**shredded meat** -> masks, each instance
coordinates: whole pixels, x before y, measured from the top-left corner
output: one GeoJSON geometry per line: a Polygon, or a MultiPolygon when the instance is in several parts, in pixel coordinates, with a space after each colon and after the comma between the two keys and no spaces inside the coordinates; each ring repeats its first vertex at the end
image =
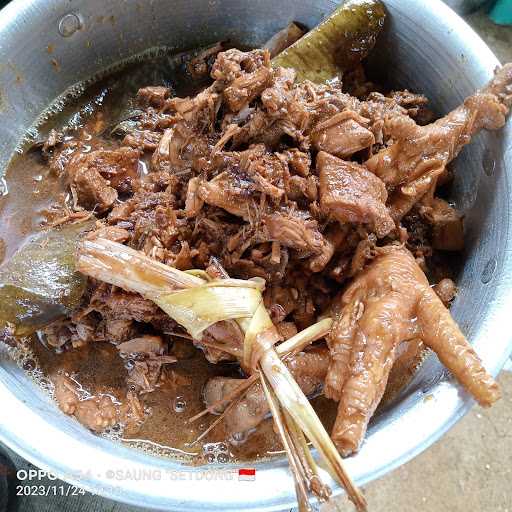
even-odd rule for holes
{"type": "Polygon", "coordinates": [[[108,180],[111,186],[120,192],[130,192],[132,189],[132,182],[137,178],[138,172],[138,168],[139,152],[130,148],[122,147],[116,150],[99,150],[83,155],[75,165],[85,168],[93,168],[102,176],[108,180]]]}
{"type": "Polygon", "coordinates": [[[141,337],[132,339],[124,342],[117,345],[117,348],[121,354],[144,354],[148,355],[157,354],[162,355],[165,348],[162,338],[159,336],[154,336],[146,335],[141,337]]]}
{"type": "Polygon", "coordinates": [[[137,95],[137,99],[141,105],[149,105],[160,108],[164,106],[166,99],[170,96],[170,91],[167,87],[159,86],[149,86],[143,88],[138,91],[137,95]]]}
{"type": "Polygon", "coordinates": [[[82,167],[78,158],[70,162],[68,171],[71,179],[71,185],[76,191],[78,198],[78,203],[82,206],[101,213],[111,208],[117,199],[118,195],[116,190],[110,186],[108,181],[94,168],[82,167]]]}
{"type": "Polygon", "coordinates": [[[177,359],[173,356],[163,355],[156,355],[152,353],[149,356],[141,360],[137,360],[133,362],[133,367],[130,369],[127,384],[138,393],[143,394],[152,392],[161,385],[163,374],[162,372],[164,364],[175,363],[177,359]]]}
{"type": "Polygon", "coordinates": [[[318,223],[311,216],[304,212],[295,211],[289,210],[266,215],[262,220],[268,234],[268,239],[278,241],[283,245],[297,251],[304,257],[309,256],[313,254],[317,255],[323,252],[326,242],[318,229],[318,223]]]}
{"type": "Polygon", "coordinates": [[[132,294],[122,291],[111,292],[98,289],[93,297],[91,301],[91,307],[102,314],[107,318],[113,318],[117,320],[134,320],[138,322],[144,322],[149,323],[158,315],[159,308],[152,302],[143,298],[136,294],[132,294]]]}

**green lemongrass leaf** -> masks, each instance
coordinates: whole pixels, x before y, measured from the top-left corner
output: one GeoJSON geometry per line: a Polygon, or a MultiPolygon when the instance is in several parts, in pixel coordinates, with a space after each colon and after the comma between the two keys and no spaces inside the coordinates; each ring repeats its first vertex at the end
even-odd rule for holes
{"type": "Polygon", "coordinates": [[[169,294],[162,295],[153,299],[168,315],[185,328],[194,339],[198,339],[205,329],[216,322],[232,319],[251,318],[262,301],[261,291],[252,287],[239,287],[223,286],[219,280],[215,286],[211,286],[211,283],[169,294]]]}
{"type": "Polygon", "coordinates": [[[375,44],[377,37],[383,26],[386,14],[385,9],[380,0],[349,0],[340,6],[336,10],[317,26],[293,44],[272,59],[272,66],[277,67],[289,67],[295,69],[298,81],[309,80],[318,83],[322,83],[337,76],[342,71],[352,68],[366,57],[375,44]]]}

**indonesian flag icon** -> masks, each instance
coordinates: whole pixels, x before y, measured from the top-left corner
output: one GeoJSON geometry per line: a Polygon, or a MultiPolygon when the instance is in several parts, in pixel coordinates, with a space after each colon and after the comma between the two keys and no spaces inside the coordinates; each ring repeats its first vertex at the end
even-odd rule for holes
{"type": "Polygon", "coordinates": [[[242,468],[238,470],[238,477],[239,481],[254,481],[256,476],[256,470],[252,468],[242,468]]]}

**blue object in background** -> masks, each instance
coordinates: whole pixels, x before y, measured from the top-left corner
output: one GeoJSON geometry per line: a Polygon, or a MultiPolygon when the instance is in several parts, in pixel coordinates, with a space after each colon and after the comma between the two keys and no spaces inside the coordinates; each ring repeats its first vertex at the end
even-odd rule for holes
{"type": "Polygon", "coordinates": [[[512,25],[512,0],[498,0],[494,6],[491,10],[489,15],[493,22],[502,25],[512,25]]]}

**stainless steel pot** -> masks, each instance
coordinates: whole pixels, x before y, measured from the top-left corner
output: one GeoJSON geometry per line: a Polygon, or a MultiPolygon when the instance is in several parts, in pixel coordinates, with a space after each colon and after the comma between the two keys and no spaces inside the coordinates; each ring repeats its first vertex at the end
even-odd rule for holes
{"type": "MultiPolygon", "coordinates": [[[[0,163],[5,163],[18,141],[43,109],[69,86],[120,60],[152,47],[165,45],[180,50],[228,38],[255,47],[293,19],[312,27],[335,6],[331,0],[166,0],[15,0],[0,13],[0,163]]],[[[0,351],[0,439],[29,461],[93,492],[128,503],[169,510],[280,510],[295,505],[293,484],[284,458],[256,464],[257,474],[255,482],[241,482],[226,473],[205,475],[202,468],[187,468],[169,460],[154,457],[95,436],[63,414],[0,351]]],[[[510,202],[512,185],[506,173],[512,173],[512,125],[500,132],[480,135],[458,158],[454,199],[466,214],[467,246],[458,283],[460,291],[451,311],[493,374],[498,372],[512,349],[509,324],[512,307],[512,232],[510,202]]],[[[374,67],[394,86],[425,92],[439,113],[448,111],[490,78],[498,61],[474,32],[439,0],[385,0],[389,13],[388,25],[373,55],[374,67]]],[[[375,417],[361,452],[347,461],[349,471],[361,485],[408,461],[444,434],[474,403],[456,386],[434,356],[430,358],[394,403],[375,417]]]]}

